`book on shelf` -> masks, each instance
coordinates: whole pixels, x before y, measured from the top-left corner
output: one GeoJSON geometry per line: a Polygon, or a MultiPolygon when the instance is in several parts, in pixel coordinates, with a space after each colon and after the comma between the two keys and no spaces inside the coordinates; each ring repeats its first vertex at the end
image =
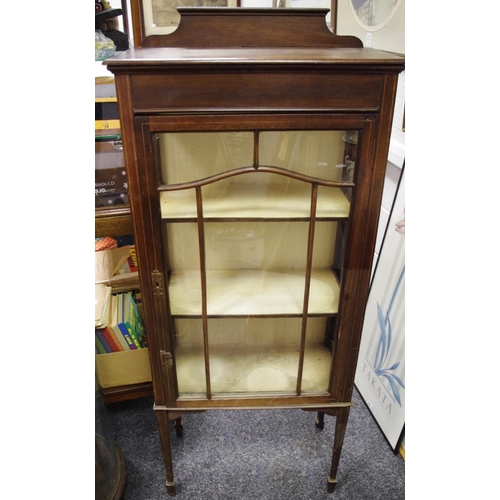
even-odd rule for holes
{"type": "Polygon", "coordinates": [[[109,310],[111,294],[111,287],[103,284],[95,284],[95,328],[103,328],[107,326],[109,317],[109,310]]]}
{"type": "Polygon", "coordinates": [[[96,353],[99,354],[106,354],[107,352],[98,337],[96,333],[95,335],[95,339],[96,353]]]}
{"type": "Polygon", "coordinates": [[[132,350],[127,340],[124,336],[121,330],[118,325],[118,299],[117,295],[112,295],[111,298],[109,326],[112,331],[120,344],[123,350],[125,351],[132,350]]]}
{"type": "Polygon", "coordinates": [[[127,347],[126,351],[127,350],[135,350],[136,347],[128,332],[126,328],[123,324],[121,320],[122,298],[123,293],[113,295],[113,315],[114,313],[113,322],[113,326],[116,332],[120,334],[123,340],[127,347]]]}
{"type": "Polygon", "coordinates": [[[105,337],[100,329],[95,329],[96,343],[102,345],[103,348],[106,353],[110,353],[114,351],[113,350],[105,337]]]}
{"type": "MultiPolygon", "coordinates": [[[[96,336],[99,340],[104,350],[105,353],[137,349],[127,330],[122,326],[120,326],[121,320],[121,310],[122,306],[120,301],[122,294],[117,295],[111,295],[110,301],[108,325],[107,329],[96,329],[96,336]],[[116,339],[114,341],[110,339],[116,339]]],[[[103,351],[98,349],[98,353],[102,355],[103,351]]]]}
{"type": "Polygon", "coordinates": [[[136,252],[135,245],[130,245],[130,256],[128,260],[129,267],[131,272],[138,272],[138,264],[136,252]]]}
{"type": "Polygon", "coordinates": [[[121,344],[115,334],[113,330],[108,326],[109,327],[103,328],[100,330],[108,342],[114,353],[115,352],[123,351],[123,348],[121,344]]]}
{"type": "Polygon", "coordinates": [[[117,312],[117,324],[123,336],[127,342],[130,350],[136,350],[138,347],[134,342],[126,326],[122,321],[123,299],[124,293],[116,294],[117,312]]]}
{"type": "Polygon", "coordinates": [[[136,333],[143,347],[147,347],[147,342],[144,323],[142,319],[141,309],[138,306],[142,306],[140,294],[139,293],[137,301],[133,293],[131,296],[131,306],[130,315],[131,319],[132,327],[136,333]]]}
{"type": "Polygon", "coordinates": [[[106,328],[96,328],[96,350],[97,354],[141,349],[145,347],[145,331],[144,324],[137,305],[133,297],[132,291],[110,295],[109,315],[106,328]]]}
{"type": "Polygon", "coordinates": [[[144,334],[144,327],[131,292],[123,293],[122,321],[125,325],[133,341],[137,348],[144,348],[142,340],[144,334]]]}

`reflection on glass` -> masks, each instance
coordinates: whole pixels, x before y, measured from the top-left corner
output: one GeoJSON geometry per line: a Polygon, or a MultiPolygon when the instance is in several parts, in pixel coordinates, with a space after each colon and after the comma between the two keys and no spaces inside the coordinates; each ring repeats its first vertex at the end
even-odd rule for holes
{"type": "Polygon", "coordinates": [[[253,144],[254,136],[253,132],[197,132],[193,133],[171,133],[159,134],[159,144],[160,150],[162,182],[166,184],[175,184],[188,182],[201,179],[237,168],[251,166],[253,162],[253,144]]]}
{"type": "MultiPolygon", "coordinates": [[[[203,186],[202,193],[204,218],[209,220],[218,219],[309,219],[311,207],[311,184],[273,173],[266,173],[251,169],[249,173],[232,177],[203,186]]],[[[195,188],[160,193],[160,202],[162,217],[166,219],[179,220],[197,220],[197,209],[195,188]]],[[[319,186],[316,217],[323,219],[342,219],[348,217],[350,204],[344,188],[325,186],[319,186]]]]}
{"type": "MultiPolygon", "coordinates": [[[[301,315],[303,307],[308,227],[307,222],[267,223],[244,222],[240,223],[205,223],[205,259],[207,275],[207,309],[209,315],[245,316],[249,314],[268,315],[301,315]]],[[[169,290],[171,311],[174,316],[200,316],[202,311],[201,294],[201,280],[197,226],[193,223],[167,225],[170,273],[169,290]]],[[[309,314],[335,314],[338,308],[339,290],[338,282],[331,270],[335,246],[336,222],[318,222],[317,226],[310,291],[309,314]]]]}
{"type": "Polygon", "coordinates": [[[330,372],[331,368],[333,353],[332,339],[333,335],[331,318],[308,318],[306,332],[306,339],[304,353],[304,359],[301,389],[303,393],[325,393],[328,389],[330,372]]]}
{"type": "MultiPolygon", "coordinates": [[[[356,131],[345,131],[318,130],[314,131],[263,131],[254,135],[254,132],[212,132],[168,133],[158,134],[161,160],[161,178],[163,184],[173,184],[184,183],[205,178],[241,167],[248,167],[254,165],[254,141],[258,136],[258,164],[282,168],[310,176],[332,181],[352,181],[356,155],[357,139],[358,135],[356,131]]],[[[245,183],[256,183],[254,178],[238,181],[245,183]]]]}
{"type": "Polygon", "coordinates": [[[310,176],[328,180],[338,181],[342,180],[342,166],[345,158],[343,137],[346,131],[268,131],[260,133],[259,141],[260,151],[259,157],[261,165],[273,165],[310,176]]]}
{"type": "Polygon", "coordinates": [[[176,369],[179,393],[181,394],[198,395],[206,396],[206,385],[205,366],[203,342],[203,331],[201,319],[177,319],[174,321],[175,333],[175,347],[176,369]]]}
{"type": "MultiPolygon", "coordinates": [[[[293,394],[296,390],[299,361],[301,318],[233,318],[229,319],[208,319],[210,354],[209,355],[210,383],[212,394],[226,393],[284,392],[293,394]]],[[[176,324],[176,364],[180,396],[190,396],[206,393],[205,364],[201,321],[195,320],[177,319],[176,324]]],[[[302,384],[302,392],[325,392],[328,387],[331,359],[331,353],[324,345],[326,318],[309,318],[302,384]]]]}
{"type": "Polygon", "coordinates": [[[347,182],[353,182],[355,164],[356,160],[356,155],[358,136],[358,132],[349,131],[344,134],[342,138],[345,144],[344,151],[344,156],[342,170],[342,181],[347,182]]]}
{"type": "Polygon", "coordinates": [[[324,393],[328,390],[332,356],[334,318],[338,311],[340,273],[345,229],[350,209],[351,187],[324,185],[317,186],[314,232],[311,233],[311,205],[314,189],[309,177],[330,182],[353,182],[356,157],[357,133],[342,131],[254,131],[246,132],[160,134],[161,176],[162,185],[185,184],[244,167],[250,170],[240,175],[221,178],[199,187],[198,196],[202,206],[203,223],[198,223],[197,191],[192,187],[160,192],[161,215],[164,220],[169,276],[168,288],[170,309],[174,319],[176,367],[180,397],[206,397],[220,394],[283,393],[324,393]],[[308,177],[302,179],[260,170],[267,167],[276,167],[308,177]],[[203,331],[205,309],[207,330],[203,331]]]}

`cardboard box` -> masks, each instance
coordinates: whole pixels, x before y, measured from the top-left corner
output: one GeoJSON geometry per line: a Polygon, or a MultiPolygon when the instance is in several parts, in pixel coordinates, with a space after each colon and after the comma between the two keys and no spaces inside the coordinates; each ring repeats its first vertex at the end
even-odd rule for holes
{"type": "Polygon", "coordinates": [[[151,371],[148,348],[144,348],[132,351],[122,351],[114,353],[96,355],[95,359],[97,379],[101,388],[108,388],[148,382],[152,381],[151,371]]]}

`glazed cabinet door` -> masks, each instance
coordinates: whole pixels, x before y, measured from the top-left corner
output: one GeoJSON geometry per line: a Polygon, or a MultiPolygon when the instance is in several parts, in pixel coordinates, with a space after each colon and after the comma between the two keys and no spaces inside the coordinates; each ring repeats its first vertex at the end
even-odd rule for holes
{"type": "Polygon", "coordinates": [[[370,208],[369,185],[374,181],[371,156],[375,119],[369,115],[299,114],[270,115],[190,115],[141,117],[136,119],[140,171],[135,175],[141,191],[140,209],[145,221],[153,221],[142,246],[150,249],[147,264],[154,296],[154,329],[149,330],[150,345],[162,373],[166,403],[173,406],[196,402],[197,406],[274,398],[290,402],[332,402],[342,398],[342,376],[335,367],[350,365],[349,334],[352,327],[350,303],[343,295],[356,288],[356,280],[367,280],[369,269],[362,269],[364,255],[352,255],[353,242],[363,237],[370,208]],[[346,338],[338,342],[339,332],[346,338]]]}

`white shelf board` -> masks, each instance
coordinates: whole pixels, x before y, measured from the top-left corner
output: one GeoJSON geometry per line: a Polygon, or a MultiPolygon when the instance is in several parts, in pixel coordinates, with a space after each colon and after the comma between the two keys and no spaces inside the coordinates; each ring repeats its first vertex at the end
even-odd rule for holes
{"type": "MultiPolygon", "coordinates": [[[[244,270],[216,270],[207,272],[207,315],[212,316],[261,316],[298,315],[302,314],[305,282],[305,272],[293,270],[280,271],[244,270]]],[[[169,286],[170,303],[172,316],[201,316],[201,288],[200,271],[195,270],[174,271],[171,276],[169,286]]],[[[328,315],[337,313],[340,290],[336,277],[330,269],[316,269],[312,271],[308,314],[328,315]]]]}
{"type": "MultiPolygon", "coordinates": [[[[239,346],[214,346],[210,348],[210,372],[212,393],[295,392],[299,357],[298,346],[265,346],[241,345],[239,346]]],[[[178,385],[181,397],[193,394],[206,393],[204,356],[203,349],[184,346],[175,350],[178,385]]],[[[327,392],[331,365],[331,355],[329,350],[322,345],[308,344],[305,349],[302,383],[302,390],[306,392],[327,392]]]]}
{"type": "MultiPolygon", "coordinates": [[[[311,189],[306,186],[306,189],[291,188],[285,184],[266,185],[242,184],[235,184],[228,188],[213,188],[202,190],[204,218],[264,218],[269,219],[306,218],[310,217],[311,197],[311,189]]],[[[197,215],[195,192],[194,188],[185,190],[165,192],[160,193],[160,199],[162,218],[167,219],[196,219],[197,215]]],[[[319,187],[316,218],[347,218],[349,214],[350,204],[340,188],[325,188],[319,187]]]]}

